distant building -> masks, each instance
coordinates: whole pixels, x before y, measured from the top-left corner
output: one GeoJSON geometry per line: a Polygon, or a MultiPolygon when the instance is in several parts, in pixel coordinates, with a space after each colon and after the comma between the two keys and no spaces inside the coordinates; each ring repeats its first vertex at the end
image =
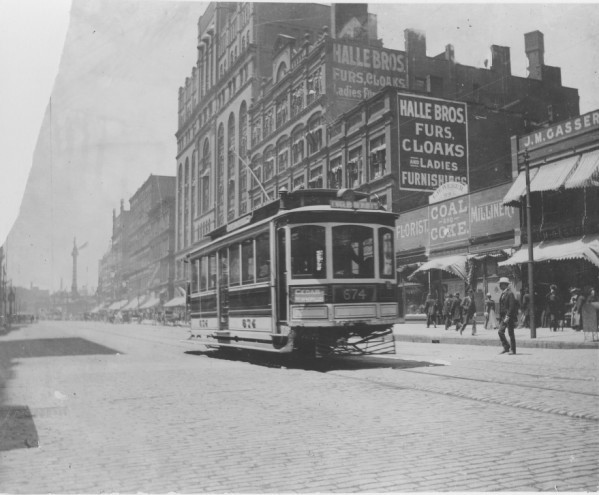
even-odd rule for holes
{"type": "Polygon", "coordinates": [[[175,195],[175,177],[151,175],[130,199],[130,209],[126,211],[122,200],[119,216],[113,210],[113,234],[111,240],[111,246],[99,262],[98,299],[104,302],[137,299],[153,307],[174,297],[173,283],[174,275],[175,195]]]}

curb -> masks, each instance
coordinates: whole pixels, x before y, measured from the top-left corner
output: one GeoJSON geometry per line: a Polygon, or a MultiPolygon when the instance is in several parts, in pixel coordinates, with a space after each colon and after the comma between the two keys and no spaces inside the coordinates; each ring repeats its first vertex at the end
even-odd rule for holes
{"type": "MultiPolygon", "coordinates": [[[[499,338],[493,340],[488,338],[476,339],[478,338],[467,336],[458,338],[446,336],[414,335],[402,335],[394,334],[394,341],[421,343],[444,344],[479,345],[501,347],[499,338]]],[[[534,341],[517,339],[517,347],[528,348],[567,349],[599,349],[599,342],[589,342],[577,343],[573,342],[543,341],[534,341]]]]}

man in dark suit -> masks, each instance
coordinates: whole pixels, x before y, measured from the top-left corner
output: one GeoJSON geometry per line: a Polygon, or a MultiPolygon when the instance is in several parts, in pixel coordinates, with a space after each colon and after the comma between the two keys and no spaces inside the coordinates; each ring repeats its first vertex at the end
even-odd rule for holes
{"type": "Polygon", "coordinates": [[[499,286],[502,291],[499,302],[500,327],[498,333],[500,340],[504,350],[500,354],[508,353],[512,355],[516,354],[516,343],[514,329],[518,314],[518,310],[515,297],[513,293],[510,289],[510,281],[506,276],[499,279],[499,286]],[[508,331],[510,343],[506,340],[505,334],[506,328],[508,331]]]}

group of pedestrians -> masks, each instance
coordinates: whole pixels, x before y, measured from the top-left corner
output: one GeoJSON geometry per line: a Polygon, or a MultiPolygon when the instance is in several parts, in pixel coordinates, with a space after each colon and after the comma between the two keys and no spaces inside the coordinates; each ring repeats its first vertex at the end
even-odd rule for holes
{"type": "Polygon", "coordinates": [[[432,293],[429,293],[425,302],[424,309],[427,319],[427,329],[432,324],[436,329],[438,317],[444,323],[446,331],[454,324],[461,335],[468,325],[472,324],[472,335],[476,335],[476,322],[475,318],[476,312],[476,305],[474,297],[474,293],[471,289],[467,291],[465,298],[461,299],[459,293],[451,294],[446,297],[440,313],[438,304],[432,293]]]}

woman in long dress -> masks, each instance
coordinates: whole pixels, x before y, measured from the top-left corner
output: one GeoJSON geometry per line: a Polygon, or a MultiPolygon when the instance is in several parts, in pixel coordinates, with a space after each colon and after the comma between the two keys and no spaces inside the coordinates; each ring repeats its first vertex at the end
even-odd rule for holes
{"type": "Polygon", "coordinates": [[[495,302],[491,299],[491,295],[489,292],[486,296],[484,311],[485,321],[485,329],[489,330],[493,330],[498,328],[498,322],[496,317],[495,308],[495,302]]]}

